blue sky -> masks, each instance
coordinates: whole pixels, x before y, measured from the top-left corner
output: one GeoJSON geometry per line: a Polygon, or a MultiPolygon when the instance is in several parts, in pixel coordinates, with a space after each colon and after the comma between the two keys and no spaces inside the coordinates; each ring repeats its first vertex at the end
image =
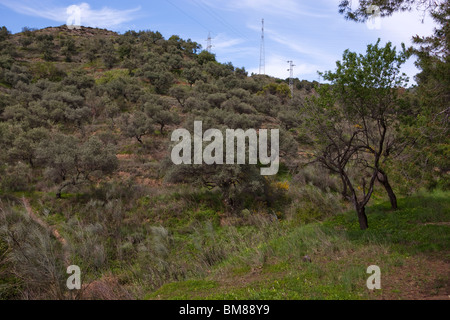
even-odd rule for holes
{"type": "MultiPolygon", "coordinates": [[[[393,17],[382,19],[378,28],[371,28],[367,25],[347,21],[338,12],[338,0],[200,0],[159,0],[139,1],[135,0],[121,1],[115,0],[103,1],[62,1],[42,0],[38,1],[16,0],[0,0],[0,25],[4,25],[14,33],[21,31],[24,26],[40,28],[65,24],[69,15],[66,8],[74,4],[81,8],[81,25],[105,28],[122,33],[128,30],[148,30],[159,31],[167,38],[175,34],[185,39],[189,38],[199,43],[205,48],[209,31],[212,37],[213,51],[220,62],[231,62],[237,67],[245,67],[247,71],[258,73],[259,67],[261,28],[261,18],[265,19],[265,37],[266,73],[284,79],[289,76],[287,60],[293,60],[295,64],[294,75],[300,79],[319,80],[317,71],[334,70],[336,60],[341,59],[343,51],[347,49],[363,53],[368,43],[375,43],[379,37],[383,43],[390,41],[399,47],[402,42],[409,46],[413,35],[431,35],[434,26],[430,17],[426,17],[422,24],[420,12],[397,13],[393,17]]],[[[411,59],[402,70],[412,78],[418,72],[411,59]]]]}

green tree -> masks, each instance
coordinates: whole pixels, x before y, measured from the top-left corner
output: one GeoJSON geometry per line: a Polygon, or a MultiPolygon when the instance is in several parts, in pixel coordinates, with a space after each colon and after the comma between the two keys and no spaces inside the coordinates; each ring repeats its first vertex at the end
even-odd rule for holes
{"type": "Polygon", "coordinates": [[[261,176],[260,170],[257,166],[247,165],[181,165],[175,166],[173,165],[167,168],[165,179],[169,182],[174,183],[187,183],[192,186],[205,187],[211,190],[216,189],[220,190],[223,200],[228,207],[233,210],[241,208],[244,200],[249,196],[253,200],[267,201],[268,197],[268,181],[261,176]]]}
{"type": "Polygon", "coordinates": [[[0,42],[2,42],[10,38],[11,32],[4,26],[3,25],[0,29],[0,42]]]}
{"type": "Polygon", "coordinates": [[[105,116],[109,118],[111,122],[111,126],[112,128],[116,125],[115,120],[115,119],[120,113],[120,108],[116,102],[108,99],[103,99],[104,104],[105,108],[105,116]]]}
{"type": "Polygon", "coordinates": [[[170,72],[169,72],[166,64],[161,62],[154,63],[148,63],[143,66],[139,74],[148,80],[154,87],[157,94],[167,94],[170,89],[174,83],[175,79],[174,75],[170,72]]]}
{"type": "Polygon", "coordinates": [[[424,12],[430,11],[429,12],[433,13],[440,9],[438,7],[448,1],[446,0],[392,0],[388,1],[384,0],[360,0],[356,8],[352,10],[352,0],[341,0],[339,7],[339,12],[344,15],[346,19],[363,22],[367,20],[370,16],[374,14],[372,6],[376,6],[379,8],[381,17],[391,16],[394,12],[403,11],[409,11],[414,8],[416,8],[424,12]]]}
{"type": "Polygon", "coordinates": [[[278,119],[279,119],[286,130],[290,130],[290,129],[298,127],[301,123],[300,114],[298,110],[288,109],[282,111],[278,113],[278,119]]]}
{"type": "Polygon", "coordinates": [[[171,88],[170,87],[169,94],[176,99],[181,106],[182,107],[184,108],[185,106],[186,101],[189,96],[188,90],[183,86],[175,86],[171,88]]]}
{"type": "Polygon", "coordinates": [[[216,58],[215,54],[213,54],[207,51],[203,51],[197,56],[197,60],[200,65],[205,65],[209,62],[216,62],[216,58]]]}
{"type": "Polygon", "coordinates": [[[193,57],[200,49],[201,51],[201,45],[196,42],[193,42],[190,38],[182,43],[182,48],[187,55],[191,57],[193,57]]]}
{"type": "Polygon", "coordinates": [[[174,83],[175,78],[174,78],[173,74],[168,71],[160,71],[162,72],[149,73],[148,72],[147,77],[154,86],[155,88],[155,92],[159,94],[167,94],[169,90],[172,86],[174,83]]]}
{"type": "Polygon", "coordinates": [[[101,39],[100,44],[101,51],[100,54],[102,59],[105,66],[109,69],[113,68],[115,64],[119,61],[113,42],[109,39],[105,41],[105,40],[101,39]]]}
{"type": "Polygon", "coordinates": [[[127,137],[131,138],[135,138],[140,144],[144,144],[143,143],[142,137],[149,134],[154,131],[154,121],[150,118],[143,112],[138,111],[131,114],[126,114],[122,116],[121,121],[121,130],[123,134],[127,137]]]}
{"type": "Polygon", "coordinates": [[[97,137],[92,137],[84,143],[80,143],[77,137],[60,134],[56,134],[50,139],[45,140],[40,143],[37,149],[37,157],[39,161],[46,169],[45,176],[58,185],[57,197],[61,198],[62,191],[69,186],[76,186],[85,183],[92,183],[92,177],[100,178],[105,174],[109,174],[115,171],[118,166],[118,161],[116,157],[114,148],[110,145],[104,145],[97,137]]]}
{"type": "Polygon", "coordinates": [[[48,138],[49,134],[48,130],[44,128],[35,128],[25,132],[23,132],[15,138],[12,147],[8,152],[9,157],[14,160],[20,160],[25,161],[32,167],[34,167],[36,155],[37,148],[40,142],[48,138]]]}
{"type": "Polygon", "coordinates": [[[206,80],[204,76],[200,67],[196,66],[189,66],[191,67],[187,67],[183,70],[182,74],[186,80],[187,80],[191,87],[192,87],[192,85],[196,83],[196,81],[202,80],[206,80]]]}
{"type": "Polygon", "coordinates": [[[0,150],[3,150],[0,154],[0,163],[6,163],[8,159],[8,152],[10,148],[12,148],[15,138],[19,136],[23,131],[21,127],[18,124],[9,122],[0,121],[0,150]]]}
{"type": "Polygon", "coordinates": [[[373,0],[359,1],[359,6],[352,11],[350,1],[341,1],[340,11],[348,19],[361,22],[366,20],[372,13],[369,6],[376,5],[380,8],[380,13],[382,17],[390,15],[397,11],[405,11],[416,8],[423,12],[423,19],[428,11],[437,25],[432,36],[425,37],[413,36],[414,47],[410,51],[418,57],[416,64],[421,71],[416,77],[418,85],[412,96],[417,103],[411,106],[409,114],[411,122],[403,127],[404,134],[415,140],[415,144],[408,147],[398,166],[399,170],[407,175],[417,177],[416,181],[422,185],[427,182],[430,187],[439,182],[442,186],[449,185],[447,172],[450,165],[448,160],[450,152],[448,135],[450,108],[449,110],[450,100],[450,84],[448,75],[450,71],[449,63],[450,41],[450,2],[446,0],[433,1],[429,0],[397,0],[393,1],[373,0]]]}
{"type": "Polygon", "coordinates": [[[449,179],[447,172],[450,167],[450,143],[449,139],[450,107],[450,13],[450,2],[447,1],[432,13],[432,17],[438,26],[432,36],[424,37],[414,36],[413,40],[415,47],[412,51],[418,58],[416,65],[422,71],[415,77],[418,84],[417,91],[418,107],[412,112],[418,121],[411,126],[412,134],[417,138],[416,143],[411,150],[410,156],[417,165],[416,173],[432,185],[441,180],[441,186],[450,186],[449,179]]]}
{"type": "Polygon", "coordinates": [[[391,155],[397,151],[397,141],[395,127],[399,120],[398,116],[402,106],[399,91],[407,82],[406,76],[400,73],[400,66],[408,59],[405,47],[399,54],[390,42],[384,47],[379,47],[379,41],[374,45],[368,45],[366,55],[359,55],[348,50],[344,51],[343,60],[337,62],[337,70],[326,72],[321,75],[331,84],[323,85],[317,89],[320,96],[309,99],[305,105],[305,129],[312,134],[315,147],[315,159],[332,172],[340,176],[343,184],[343,194],[350,192],[348,198],[352,201],[358,216],[361,229],[368,229],[368,224],[365,208],[372,195],[377,178],[387,190],[393,208],[397,207],[396,197],[388,181],[384,166],[391,155]]]}
{"type": "Polygon", "coordinates": [[[72,37],[68,37],[68,38],[61,41],[61,51],[62,53],[65,57],[65,61],[67,62],[71,62],[73,56],[77,51],[76,43],[72,37]]]}
{"type": "Polygon", "coordinates": [[[284,101],[287,101],[290,97],[291,99],[291,92],[289,86],[285,83],[271,83],[269,84],[264,86],[262,91],[259,92],[259,94],[263,94],[268,95],[268,94],[275,95],[284,101]]]}
{"type": "Polygon", "coordinates": [[[96,39],[89,39],[87,40],[86,40],[83,46],[84,50],[84,57],[90,62],[92,62],[96,59],[99,52],[100,45],[96,39]]]}
{"type": "Polygon", "coordinates": [[[54,38],[52,35],[48,34],[42,34],[37,37],[38,44],[38,48],[42,54],[43,59],[46,61],[51,61],[55,60],[54,51],[55,46],[54,42],[54,38]]]}
{"type": "Polygon", "coordinates": [[[164,134],[164,128],[168,125],[174,125],[179,124],[180,120],[179,116],[175,112],[171,111],[165,106],[153,103],[145,103],[144,108],[145,112],[149,118],[153,120],[153,122],[160,125],[160,130],[161,134],[164,134]]]}

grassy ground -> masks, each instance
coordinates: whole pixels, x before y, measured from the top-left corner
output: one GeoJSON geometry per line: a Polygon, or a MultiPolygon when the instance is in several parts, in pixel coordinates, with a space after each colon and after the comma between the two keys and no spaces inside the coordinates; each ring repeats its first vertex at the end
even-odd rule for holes
{"type": "Polygon", "coordinates": [[[371,206],[367,211],[369,218],[369,231],[359,231],[356,215],[352,212],[339,215],[325,221],[304,225],[298,225],[288,222],[266,225],[265,232],[272,234],[267,241],[257,241],[253,244],[243,243],[245,248],[208,270],[207,275],[164,285],[156,291],[146,295],[145,299],[450,299],[450,192],[436,191],[432,193],[425,193],[399,200],[400,210],[391,212],[388,203],[382,203],[371,206]],[[366,271],[371,264],[381,267],[381,290],[371,291],[366,288],[366,281],[369,276],[366,271]],[[307,255],[311,258],[311,262],[303,258],[307,255]]]}

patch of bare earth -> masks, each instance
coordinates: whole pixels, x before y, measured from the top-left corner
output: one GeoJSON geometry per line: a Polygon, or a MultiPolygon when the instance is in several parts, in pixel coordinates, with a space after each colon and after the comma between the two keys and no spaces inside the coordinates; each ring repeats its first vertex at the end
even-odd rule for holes
{"type": "Polygon", "coordinates": [[[450,263],[439,259],[422,256],[417,256],[408,258],[403,265],[393,269],[387,274],[382,275],[381,286],[382,284],[382,292],[376,299],[395,300],[450,300],[450,263]]]}
{"type": "MultiPolygon", "coordinates": [[[[261,266],[252,266],[250,272],[238,276],[234,276],[229,274],[224,275],[219,278],[219,281],[222,287],[233,289],[245,287],[253,283],[258,282],[265,279],[266,274],[263,274],[261,266]]],[[[267,275],[267,277],[273,277],[273,275],[267,275]]]]}
{"type": "Polygon", "coordinates": [[[116,277],[110,275],[108,276],[103,276],[101,279],[93,281],[85,285],[83,285],[81,299],[84,300],[129,300],[133,299],[132,295],[121,285],[116,277]]]}

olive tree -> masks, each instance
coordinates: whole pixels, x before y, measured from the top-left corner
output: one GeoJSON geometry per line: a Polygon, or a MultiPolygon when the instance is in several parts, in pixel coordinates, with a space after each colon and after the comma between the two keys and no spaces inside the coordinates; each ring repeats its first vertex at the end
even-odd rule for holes
{"type": "Polygon", "coordinates": [[[144,108],[145,112],[149,118],[153,120],[153,122],[159,125],[161,134],[164,134],[164,128],[168,125],[175,125],[180,123],[180,119],[178,115],[169,109],[165,106],[159,104],[151,103],[145,103],[144,108]]]}
{"type": "Polygon", "coordinates": [[[94,176],[100,177],[105,174],[109,174],[115,171],[118,166],[118,161],[112,146],[103,144],[98,138],[94,136],[82,144],[76,137],[64,135],[58,133],[51,138],[43,141],[38,145],[37,156],[40,162],[46,169],[45,173],[48,178],[58,185],[57,197],[61,198],[62,191],[69,186],[74,186],[91,182],[94,176]]]}
{"type": "Polygon", "coordinates": [[[122,133],[127,137],[131,138],[135,138],[142,146],[143,142],[142,138],[147,135],[154,131],[154,123],[152,119],[147,116],[144,112],[139,112],[139,111],[132,114],[126,114],[122,116],[121,121],[121,125],[120,125],[122,133]]]}
{"type": "Polygon", "coordinates": [[[407,82],[406,76],[400,72],[400,66],[408,59],[405,48],[399,53],[389,42],[385,47],[380,47],[379,41],[374,45],[368,45],[366,55],[358,54],[345,50],[342,61],[338,61],[336,70],[322,73],[322,77],[331,83],[317,88],[319,96],[307,100],[304,110],[305,116],[305,129],[312,135],[315,147],[315,160],[332,172],[339,175],[343,183],[344,194],[350,192],[348,197],[353,203],[358,215],[361,229],[368,229],[368,224],[365,208],[372,195],[375,183],[378,179],[387,191],[393,208],[397,207],[396,198],[385,171],[385,164],[393,154],[402,150],[399,146],[402,142],[397,139],[395,129],[399,121],[398,115],[402,112],[401,89],[407,82]]]}

